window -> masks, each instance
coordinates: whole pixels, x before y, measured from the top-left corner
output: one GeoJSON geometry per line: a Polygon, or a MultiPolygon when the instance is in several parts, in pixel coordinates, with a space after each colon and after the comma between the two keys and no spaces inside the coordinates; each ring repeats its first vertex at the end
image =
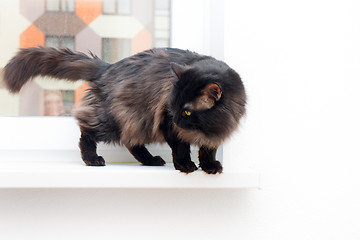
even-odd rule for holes
{"type": "Polygon", "coordinates": [[[74,37],[60,36],[47,36],[45,39],[45,45],[50,47],[59,48],[67,48],[71,50],[74,50],[75,48],[75,44],[74,37]]]}
{"type": "Polygon", "coordinates": [[[155,27],[154,36],[154,46],[157,47],[166,47],[170,45],[170,30],[169,32],[170,26],[170,2],[166,0],[155,0],[154,19],[154,29],[155,27]]]}
{"type": "MultiPolygon", "coordinates": [[[[26,11],[15,6],[16,1],[10,1],[14,6],[11,14],[13,23],[20,27],[14,28],[9,25],[5,25],[0,28],[0,37],[1,41],[0,50],[0,70],[13,57],[18,48],[41,46],[49,46],[57,48],[65,48],[86,53],[90,51],[106,61],[113,63],[138,52],[154,47],[170,47],[170,0],[84,0],[75,2],[75,0],[42,0],[42,4],[26,4],[26,11]],[[25,18],[27,22],[21,21],[25,18]]],[[[78,105],[88,85],[82,81],[74,82],[37,77],[23,88],[20,94],[14,95],[9,93],[1,82],[0,75],[0,116],[69,116],[74,108],[78,105]]],[[[9,1],[0,1],[0,8],[6,8],[9,1]]]]}
{"type": "MultiPolygon", "coordinates": [[[[38,78],[36,82],[40,85],[44,87],[44,93],[43,91],[44,99],[44,109],[43,116],[71,116],[72,110],[75,104],[74,99],[75,91],[71,89],[71,86],[67,84],[64,80],[57,82],[64,85],[59,89],[50,89],[46,87],[47,79],[38,78]],[[67,86],[66,85],[70,86],[70,90],[67,86]]],[[[45,39],[45,45],[56,48],[67,48],[71,50],[75,49],[74,37],[62,36],[47,36],[45,39]]]]}
{"type": "Polygon", "coordinates": [[[126,57],[130,56],[131,52],[131,40],[127,39],[103,38],[105,39],[102,39],[102,56],[103,60],[110,63],[114,63],[126,57]]]}
{"type": "Polygon", "coordinates": [[[46,0],[46,10],[49,11],[66,12],[74,12],[75,6],[75,0],[46,0]]]}
{"type": "Polygon", "coordinates": [[[127,15],[131,14],[131,1],[129,0],[103,0],[103,13],[106,14],[116,14],[127,15]]]}

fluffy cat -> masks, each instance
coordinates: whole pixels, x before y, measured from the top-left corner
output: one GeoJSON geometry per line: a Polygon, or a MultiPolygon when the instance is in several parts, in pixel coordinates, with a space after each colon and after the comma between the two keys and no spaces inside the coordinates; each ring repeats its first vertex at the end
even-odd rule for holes
{"type": "Polygon", "coordinates": [[[43,47],[21,49],[9,62],[4,69],[4,80],[7,87],[13,93],[18,92],[25,83],[35,76],[47,76],[74,81],[82,79],[88,81],[91,87],[86,93],[79,108],[75,110],[73,115],[78,121],[81,132],[79,145],[82,158],[86,165],[93,166],[105,166],[105,160],[96,154],[97,142],[114,143],[124,145],[136,159],[144,165],[160,166],[166,163],[160,156],[152,156],[144,145],[156,142],[167,142],[172,150],[173,162],[176,169],[189,174],[199,168],[190,159],[190,145],[197,145],[199,149],[199,163],[203,171],[210,174],[222,173],[222,164],[215,159],[216,150],[223,141],[228,138],[237,127],[240,119],[245,113],[246,96],[243,84],[238,74],[226,64],[211,57],[184,50],[169,48],[148,50],[126,58],[114,64],[108,64],[94,55],[89,56],[79,52],[74,52],[67,49],[59,49],[43,47]]]}

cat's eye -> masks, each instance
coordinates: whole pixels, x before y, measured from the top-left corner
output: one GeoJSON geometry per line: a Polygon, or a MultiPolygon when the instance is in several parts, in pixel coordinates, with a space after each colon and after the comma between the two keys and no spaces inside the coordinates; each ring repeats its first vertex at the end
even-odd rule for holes
{"type": "Polygon", "coordinates": [[[183,114],[181,115],[186,116],[184,115],[189,116],[191,115],[191,112],[186,110],[181,113],[183,114]]]}

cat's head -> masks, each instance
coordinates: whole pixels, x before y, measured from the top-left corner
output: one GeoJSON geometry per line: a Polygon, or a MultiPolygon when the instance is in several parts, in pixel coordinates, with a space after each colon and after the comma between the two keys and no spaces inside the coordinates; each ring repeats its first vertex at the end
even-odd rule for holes
{"type": "Polygon", "coordinates": [[[174,63],[171,63],[171,67],[176,77],[169,99],[170,111],[175,125],[181,129],[203,133],[206,137],[218,140],[222,140],[228,137],[232,131],[236,129],[240,119],[245,113],[246,96],[243,84],[238,74],[224,63],[213,59],[210,59],[197,62],[190,66],[185,66],[174,63]]]}

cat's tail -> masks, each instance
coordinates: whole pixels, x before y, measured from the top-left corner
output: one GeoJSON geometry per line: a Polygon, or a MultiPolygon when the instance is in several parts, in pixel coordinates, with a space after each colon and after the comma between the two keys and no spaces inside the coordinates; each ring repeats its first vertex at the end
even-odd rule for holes
{"type": "Polygon", "coordinates": [[[96,79],[109,64],[104,62],[94,55],[88,56],[85,54],[78,52],[74,52],[68,49],[58,49],[47,47],[37,47],[35,48],[25,48],[20,50],[8,63],[3,70],[3,76],[5,84],[10,91],[14,93],[19,92],[23,85],[32,78],[38,76],[48,76],[60,79],[63,79],[71,81],[83,80],[92,81],[92,79],[96,79]]]}

